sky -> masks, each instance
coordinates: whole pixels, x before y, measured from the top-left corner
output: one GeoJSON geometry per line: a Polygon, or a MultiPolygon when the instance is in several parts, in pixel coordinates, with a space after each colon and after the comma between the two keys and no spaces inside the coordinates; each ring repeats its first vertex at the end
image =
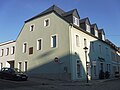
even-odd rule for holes
{"type": "Polygon", "coordinates": [[[106,38],[113,42],[116,46],[120,47],[120,0],[0,0],[0,43],[5,42],[11,40],[16,40],[24,24],[24,20],[25,21],[38,14],[45,10],[54,4],[55,5],[56,5],[65,11],[69,11],[73,9],[77,9],[81,19],[88,17],[91,23],[92,24],[96,23],[99,29],[103,28],[105,32],[106,38]]]}

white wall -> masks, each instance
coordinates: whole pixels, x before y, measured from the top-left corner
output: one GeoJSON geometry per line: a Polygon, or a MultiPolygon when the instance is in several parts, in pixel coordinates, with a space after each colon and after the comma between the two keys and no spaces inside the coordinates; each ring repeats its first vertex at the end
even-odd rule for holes
{"type": "MultiPolygon", "coordinates": [[[[0,44],[0,53],[1,53],[1,49],[5,50],[3,52],[3,56],[0,56],[0,63],[3,63],[3,67],[10,67],[9,63],[6,61],[11,61],[15,60],[15,51],[13,55],[11,52],[12,49],[11,49],[14,45],[14,48],[16,43],[15,41],[8,41],[10,42],[5,42],[0,44]],[[10,54],[6,55],[6,49],[9,48],[9,53],[10,54]]],[[[1,64],[0,67],[1,69],[1,64]]],[[[17,48],[15,48],[15,49],[16,49],[17,48]]],[[[2,54],[0,54],[0,55],[1,55],[2,54]]]]}
{"type": "MultiPolygon", "coordinates": [[[[71,34],[70,32],[71,38],[71,52],[74,56],[76,53],[77,57],[72,57],[71,64],[72,69],[73,79],[78,79],[76,75],[77,70],[76,69],[76,60],[77,58],[81,60],[83,67],[83,71],[85,71],[81,73],[83,73],[83,75],[82,79],[85,79],[86,77],[85,72],[86,74],[86,65],[85,50],[82,48],[86,47],[84,45],[84,39],[86,39],[87,43],[87,49],[88,47],[87,56],[87,61],[90,62],[91,60],[91,66],[92,64],[92,61],[96,61],[96,64],[93,64],[94,65],[96,65],[96,74],[97,72],[96,78],[99,78],[99,73],[101,68],[100,67],[100,63],[102,63],[98,60],[98,56],[99,57],[104,59],[103,63],[102,61],[103,65],[103,70],[106,71],[106,66],[107,64],[111,64],[110,50],[110,46],[108,45],[104,42],[83,32],[73,27],[71,29],[71,34]],[[79,37],[79,39],[80,45],[78,46],[76,46],[76,35],[80,36],[79,37]],[[94,43],[94,50],[93,52],[93,48],[92,43],[94,43]],[[101,47],[101,52],[99,46],[99,44],[101,47]],[[106,48],[108,49],[106,52],[106,48]]],[[[92,66],[87,70],[90,72],[89,79],[90,79],[92,75],[92,78],[94,78],[94,74],[93,76],[94,72],[92,66]]]]}

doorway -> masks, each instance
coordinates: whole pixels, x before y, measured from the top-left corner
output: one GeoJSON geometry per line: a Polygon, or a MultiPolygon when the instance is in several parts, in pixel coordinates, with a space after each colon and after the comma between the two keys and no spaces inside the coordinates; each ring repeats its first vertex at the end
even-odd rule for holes
{"type": "Polygon", "coordinates": [[[14,68],[14,60],[12,61],[7,61],[7,63],[8,63],[10,68],[14,68]]]}

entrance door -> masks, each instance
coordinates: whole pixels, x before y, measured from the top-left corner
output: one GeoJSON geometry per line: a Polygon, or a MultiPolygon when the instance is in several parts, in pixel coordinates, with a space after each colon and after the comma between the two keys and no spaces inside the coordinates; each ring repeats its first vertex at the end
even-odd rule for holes
{"type": "Polygon", "coordinates": [[[10,68],[14,68],[14,61],[7,61],[7,63],[8,63],[10,68]]]}

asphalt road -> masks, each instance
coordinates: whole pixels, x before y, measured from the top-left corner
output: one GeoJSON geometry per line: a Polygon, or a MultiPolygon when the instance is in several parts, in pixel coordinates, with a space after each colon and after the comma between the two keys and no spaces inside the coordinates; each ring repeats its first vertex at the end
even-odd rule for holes
{"type": "Polygon", "coordinates": [[[13,81],[0,79],[0,90],[120,90],[120,79],[115,80],[111,80],[102,82],[97,82],[97,83],[95,82],[87,84],[84,82],[72,82],[58,81],[54,80],[40,79],[30,79],[27,81],[13,81]]]}

